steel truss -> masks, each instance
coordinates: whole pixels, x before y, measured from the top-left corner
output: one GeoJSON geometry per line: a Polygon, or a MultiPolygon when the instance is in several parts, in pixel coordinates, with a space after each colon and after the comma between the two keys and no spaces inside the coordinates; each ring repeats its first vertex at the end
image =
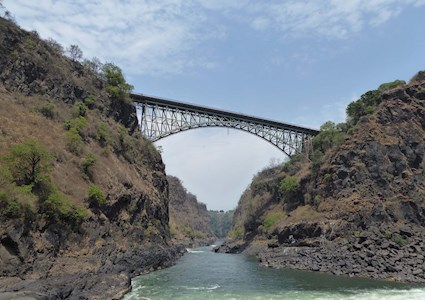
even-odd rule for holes
{"type": "Polygon", "coordinates": [[[306,149],[312,138],[320,132],[316,130],[297,126],[240,114],[204,107],[153,97],[137,94],[132,94],[131,96],[141,116],[139,122],[142,134],[153,142],[179,132],[197,128],[210,127],[224,127],[237,129],[251,133],[267,141],[275,146],[289,156],[300,153],[306,149]]]}

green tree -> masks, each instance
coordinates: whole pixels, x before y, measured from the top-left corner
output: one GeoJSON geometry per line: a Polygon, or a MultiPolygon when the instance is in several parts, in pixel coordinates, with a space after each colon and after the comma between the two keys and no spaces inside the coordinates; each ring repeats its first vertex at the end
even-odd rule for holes
{"type": "Polygon", "coordinates": [[[35,140],[31,139],[23,143],[13,146],[10,150],[10,152],[6,159],[7,159],[8,167],[13,177],[14,181],[17,185],[29,185],[34,184],[38,181],[43,179],[43,177],[47,176],[51,168],[53,158],[47,150],[35,140]]]}
{"type": "Polygon", "coordinates": [[[102,67],[103,74],[106,80],[107,84],[107,89],[111,97],[118,99],[124,100],[126,96],[130,93],[133,88],[133,86],[127,83],[124,77],[120,68],[112,63],[105,63],[102,67]]]}
{"type": "Polygon", "coordinates": [[[382,94],[381,90],[371,90],[362,95],[358,100],[353,102],[348,105],[346,111],[348,118],[349,123],[353,126],[357,124],[361,117],[369,114],[373,113],[374,109],[382,100],[382,94]]]}

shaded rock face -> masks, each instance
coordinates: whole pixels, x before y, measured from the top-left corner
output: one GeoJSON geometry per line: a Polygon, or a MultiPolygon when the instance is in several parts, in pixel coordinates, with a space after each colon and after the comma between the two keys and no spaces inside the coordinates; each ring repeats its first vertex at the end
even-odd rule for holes
{"type": "Polygon", "coordinates": [[[173,232],[173,236],[176,242],[184,243],[191,247],[213,243],[215,237],[212,231],[210,219],[206,205],[203,203],[198,202],[196,196],[191,194],[185,189],[180,180],[176,177],[167,175],[167,179],[169,186],[169,200],[170,222],[173,232]]]}
{"type": "Polygon", "coordinates": [[[319,169],[313,172],[307,162],[300,162],[295,172],[288,167],[279,166],[259,174],[247,192],[248,196],[242,197],[233,223],[241,222],[236,218],[244,216],[244,210],[252,204],[259,203],[249,217],[243,217],[244,245],[235,247],[242,251],[251,243],[266,241],[259,255],[260,260],[268,266],[297,268],[351,276],[358,276],[416,282],[424,282],[423,255],[425,251],[423,240],[425,231],[425,72],[419,72],[408,85],[385,92],[381,102],[373,114],[362,118],[344,142],[327,153],[319,169]],[[287,176],[297,176],[299,185],[295,199],[284,199],[279,196],[278,183],[287,176]],[[264,218],[279,211],[282,215],[271,231],[264,232],[264,218]],[[285,200],[292,205],[289,210],[285,200]]]}
{"type": "Polygon", "coordinates": [[[89,216],[80,226],[50,220],[38,210],[39,202],[35,204],[37,213],[31,218],[11,218],[0,213],[0,300],[13,292],[37,299],[119,299],[130,287],[130,278],[139,274],[168,266],[182,255],[184,247],[172,245],[169,228],[168,185],[161,157],[150,144],[137,137],[137,120],[134,106],[123,101],[115,102],[109,98],[101,79],[83,69],[81,65],[62,56],[54,51],[34,33],[25,32],[12,23],[0,18],[0,132],[1,136],[0,155],[7,151],[9,146],[29,138],[34,138],[47,147],[54,157],[51,179],[58,189],[68,197],[72,204],[78,204],[89,216]],[[90,180],[81,178],[81,165],[82,157],[70,152],[66,147],[66,133],[63,127],[63,119],[48,119],[34,111],[33,103],[42,98],[55,105],[64,118],[70,115],[71,104],[83,100],[90,95],[96,97],[96,108],[88,112],[90,117],[101,118],[111,134],[120,127],[117,122],[127,126],[126,136],[127,148],[135,144],[148,154],[131,153],[124,157],[119,145],[111,145],[106,149],[100,147],[96,140],[96,130],[84,137],[84,154],[91,153],[96,154],[96,171],[90,180]],[[100,186],[106,194],[107,204],[100,208],[91,207],[87,200],[87,186],[93,183],[100,186]],[[15,118],[32,121],[18,128],[15,118]],[[43,131],[40,127],[49,129],[43,131]]]}

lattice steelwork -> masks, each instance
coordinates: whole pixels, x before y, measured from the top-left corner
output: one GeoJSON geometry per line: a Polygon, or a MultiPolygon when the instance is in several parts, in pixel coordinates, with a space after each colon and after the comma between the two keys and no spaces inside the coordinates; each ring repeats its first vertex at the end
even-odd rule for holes
{"type": "Polygon", "coordinates": [[[302,127],[235,113],[183,103],[137,94],[132,94],[131,96],[141,114],[139,122],[142,134],[150,140],[155,141],[173,134],[186,130],[205,127],[224,127],[242,130],[253,134],[264,139],[277,147],[289,156],[302,152],[312,137],[320,132],[316,130],[302,127]]]}

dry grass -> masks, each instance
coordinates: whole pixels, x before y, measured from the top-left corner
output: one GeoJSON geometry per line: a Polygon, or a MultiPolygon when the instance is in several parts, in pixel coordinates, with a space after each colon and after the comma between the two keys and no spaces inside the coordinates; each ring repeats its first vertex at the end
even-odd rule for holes
{"type": "MultiPolygon", "coordinates": [[[[71,107],[61,102],[55,102],[55,110],[58,116],[51,120],[36,111],[36,107],[46,102],[42,97],[36,96],[26,97],[16,93],[7,92],[1,86],[0,91],[0,155],[6,153],[12,145],[23,142],[31,138],[35,139],[47,148],[54,157],[54,167],[51,175],[53,182],[58,189],[70,197],[74,202],[87,206],[86,201],[88,187],[90,182],[83,178],[81,164],[85,155],[92,152],[96,157],[96,162],[92,169],[94,183],[100,186],[105,193],[112,200],[116,196],[127,192],[122,183],[131,183],[135,188],[148,194],[157,193],[157,190],[150,185],[152,174],[142,166],[133,165],[115,155],[111,147],[103,148],[94,140],[88,137],[88,142],[84,145],[82,154],[78,156],[68,151],[66,141],[66,132],[62,121],[71,118],[71,107]]],[[[88,135],[95,135],[96,129],[101,121],[96,111],[89,111],[89,122],[88,135]]],[[[117,134],[118,126],[115,122],[104,119],[109,127],[112,133],[117,134]]]]}

